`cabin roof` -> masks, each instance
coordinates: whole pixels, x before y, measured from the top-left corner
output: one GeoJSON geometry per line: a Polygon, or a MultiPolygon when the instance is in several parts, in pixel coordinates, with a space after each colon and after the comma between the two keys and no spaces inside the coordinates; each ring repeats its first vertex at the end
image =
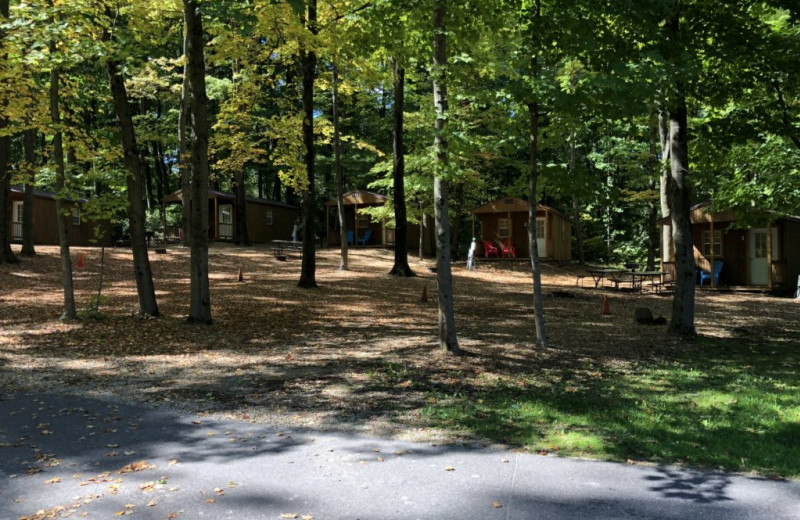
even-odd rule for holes
{"type": "MultiPolygon", "coordinates": [[[[505,197],[471,210],[474,215],[485,214],[495,214],[513,212],[527,212],[529,208],[529,202],[521,199],[510,197],[505,197]]],[[[554,208],[540,203],[536,204],[537,211],[546,211],[557,215],[566,220],[569,220],[563,214],[554,208]]]]}
{"type": "MultiPolygon", "coordinates": [[[[34,189],[33,194],[35,197],[52,200],[56,200],[56,194],[57,193],[43,190],[34,189]]],[[[24,195],[26,189],[22,186],[11,186],[11,192],[20,195],[24,195]]],[[[87,202],[87,199],[80,198],[76,201],[81,204],[87,202]]],[[[74,199],[67,197],[63,201],[70,202],[74,202],[74,199]]]]}
{"type": "MultiPolygon", "coordinates": [[[[708,211],[711,205],[711,201],[706,201],[693,205],[690,209],[690,220],[691,224],[727,222],[733,222],[738,220],[738,216],[736,210],[730,209],[714,212],[708,211]]],[[[800,216],[796,216],[785,214],[779,214],[778,219],[800,222],[800,216]]],[[[658,220],[658,224],[663,226],[670,224],[670,214],[658,220]]],[[[777,212],[768,212],[772,214],[777,212]]]]}
{"type": "MultiPolygon", "coordinates": [[[[364,190],[352,190],[343,194],[343,200],[345,205],[383,205],[387,200],[387,196],[377,193],[364,190]]],[[[325,206],[337,206],[337,200],[335,197],[325,202],[325,206]]]]}
{"type": "MultiPolygon", "coordinates": [[[[293,205],[282,202],[269,199],[265,199],[247,195],[245,201],[257,204],[298,210],[299,208],[293,205]]],[[[228,201],[235,202],[236,198],[236,194],[208,189],[209,198],[215,198],[228,201]]],[[[163,198],[163,203],[176,202],[180,203],[182,190],[178,190],[163,198]]]]}

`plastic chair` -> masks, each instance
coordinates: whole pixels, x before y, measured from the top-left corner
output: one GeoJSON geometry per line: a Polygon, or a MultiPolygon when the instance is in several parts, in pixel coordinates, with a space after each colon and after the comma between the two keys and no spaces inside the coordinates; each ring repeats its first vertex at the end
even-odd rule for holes
{"type": "MultiPolygon", "coordinates": [[[[713,275],[714,279],[714,284],[718,286],[719,284],[719,276],[723,266],[723,261],[719,260],[715,260],[714,265],[714,271],[713,275]]],[[[700,285],[703,286],[705,280],[711,281],[711,273],[705,270],[700,270],[700,285]]]]}
{"type": "Polygon", "coordinates": [[[509,256],[516,259],[516,250],[511,240],[507,240],[502,243],[502,253],[504,257],[509,256]]]}
{"type": "Polygon", "coordinates": [[[360,245],[364,245],[368,242],[371,237],[372,233],[372,229],[367,229],[362,237],[361,237],[357,239],[357,243],[360,245]]]}
{"type": "Polygon", "coordinates": [[[355,238],[354,231],[352,230],[347,230],[346,232],[346,236],[347,244],[352,246],[353,245],[354,245],[355,238]]]}
{"type": "Polygon", "coordinates": [[[482,241],[484,252],[485,259],[491,256],[499,257],[499,252],[497,247],[489,240],[484,240],[482,241]]]}

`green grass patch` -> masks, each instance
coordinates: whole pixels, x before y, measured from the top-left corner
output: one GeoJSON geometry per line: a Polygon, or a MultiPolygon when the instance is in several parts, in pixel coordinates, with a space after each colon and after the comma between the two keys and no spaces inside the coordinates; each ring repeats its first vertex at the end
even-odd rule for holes
{"type": "Polygon", "coordinates": [[[795,346],[785,343],[769,343],[756,346],[703,340],[702,346],[674,360],[663,360],[619,370],[550,370],[545,373],[488,381],[477,381],[475,385],[449,395],[434,392],[422,414],[431,425],[454,429],[494,441],[523,446],[530,450],[621,461],[629,460],[684,464],[694,467],[742,471],[796,478],[800,477],[800,365],[800,353],[795,346]]]}

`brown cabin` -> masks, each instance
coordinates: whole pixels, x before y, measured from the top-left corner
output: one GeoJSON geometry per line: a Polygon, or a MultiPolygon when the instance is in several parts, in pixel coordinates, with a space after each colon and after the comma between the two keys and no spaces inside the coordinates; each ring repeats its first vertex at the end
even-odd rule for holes
{"type": "MultiPolygon", "coordinates": [[[[710,201],[692,206],[690,213],[694,257],[697,268],[712,273],[715,260],[723,262],[719,278],[720,285],[752,287],[791,287],[800,274],[800,217],[782,215],[769,226],[741,228],[733,227],[739,218],[734,210],[710,212],[710,201]],[[767,262],[767,252],[770,248],[772,259],[767,262]]],[[[663,233],[662,261],[663,269],[669,270],[674,265],[675,255],[670,233],[663,233]]],[[[672,225],[668,216],[658,222],[667,229],[672,225]]]]}
{"type": "MultiPolygon", "coordinates": [[[[292,235],[299,213],[298,207],[278,201],[246,196],[246,210],[247,228],[251,243],[266,243],[275,240],[292,240],[292,235]]],[[[222,192],[214,190],[208,190],[209,220],[209,240],[228,241],[235,239],[236,223],[236,194],[222,192]]],[[[181,189],[162,199],[165,207],[170,204],[181,204],[181,189]]],[[[171,232],[168,229],[168,235],[173,234],[177,236],[178,228],[171,232]]]]}
{"type": "MultiPolygon", "coordinates": [[[[501,244],[510,238],[516,249],[517,257],[529,258],[528,220],[529,202],[516,198],[503,198],[472,210],[473,218],[473,236],[477,237],[481,243],[486,240],[501,244]],[[476,235],[475,224],[476,218],[480,224],[480,236],[476,235]]],[[[536,217],[538,254],[543,260],[562,261],[571,261],[571,223],[569,219],[553,208],[542,204],[537,204],[536,217]]]]}
{"type": "MultiPolygon", "coordinates": [[[[63,206],[71,213],[67,220],[67,230],[70,246],[93,246],[110,245],[112,224],[109,219],[95,220],[89,220],[84,213],[83,209],[86,199],[66,199],[63,206]],[[102,238],[95,240],[95,235],[96,228],[102,238]]],[[[55,245],[59,244],[56,202],[56,193],[40,190],[33,190],[33,240],[35,245],[55,245]]],[[[22,242],[23,232],[24,187],[11,186],[12,216],[10,224],[12,242],[22,242]]]]}
{"type": "MultiPolygon", "coordinates": [[[[369,215],[359,212],[361,208],[383,206],[387,203],[388,197],[377,193],[363,190],[353,190],[343,194],[346,227],[347,231],[352,231],[354,239],[354,245],[358,245],[357,239],[364,237],[367,230],[371,230],[371,235],[364,245],[391,247],[395,245],[395,230],[388,221],[377,222],[372,220],[369,215]]],[[[326,201],[327,247],[336,247],[340,245],[339,226],[337,211],[337,198],[326,201]]],[[[420,225],[408,222],[407,231],[407,245],[411,250],[419,248],[420,236],[420,225]]],[[[423,249],[426,254],[431,254],[434,248],[433,241],[432,226],[427,225],[423,227],[424,236],[423,249]]]]}

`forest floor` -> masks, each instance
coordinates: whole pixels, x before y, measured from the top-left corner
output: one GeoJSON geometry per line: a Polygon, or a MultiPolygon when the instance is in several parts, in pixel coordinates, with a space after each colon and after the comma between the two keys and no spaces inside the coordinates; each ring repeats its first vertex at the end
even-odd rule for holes
{"type": "MultiPolygon", "coordinates": [[[[383,249],[350,249],[350,271],[339,271],[338,249],[320,250],[317,256],[317,289],[298,289],[300,257],[279,261],[264,247],[240,248],[214,244],[209,253],[213,325],[190,325],[186,320],[189,303],[189,250],[177,247],[151,257],[161,318],[139,319],[130,251],[106,248],[101,319],[86,318],[70,323],[59,322],[62,306],[60,264],[56,247],[38,247],[36,257],[21,257],[20,264],[0,265],[0,390],[48,391],[172,407],[180,410],[270,424],[431,441],[485,441],[538,451],[618,460],[666,462],[797,477],[800,470],[800,348],[798,301],[763,294],[701,290],[696,294],[698,339],[683,342],[666,336],[666,325],[637,325],[633,309],[648,306],[655,316],[670,316],[672,297],[647,292],[633,293],[576,284],[576,275],[586,274],[584,266],[543,264],[544,303],[550,348],[535,346],[529,261],[480,262],[476,271],[454,263],[456,324],[463,357],[447,356],[438,347],[436,285],[431,261],[410,260],[417,277],[404,279],[388,276],[394,253],[383,249]],[[601,314],[603,295],[610,296],[610,315],[601,314]]],[[[101,249],[73,248],[74,263],[83,254],[86,267],[74,271],[78,308],[87,308],[98,289],[101,249]]]]}

